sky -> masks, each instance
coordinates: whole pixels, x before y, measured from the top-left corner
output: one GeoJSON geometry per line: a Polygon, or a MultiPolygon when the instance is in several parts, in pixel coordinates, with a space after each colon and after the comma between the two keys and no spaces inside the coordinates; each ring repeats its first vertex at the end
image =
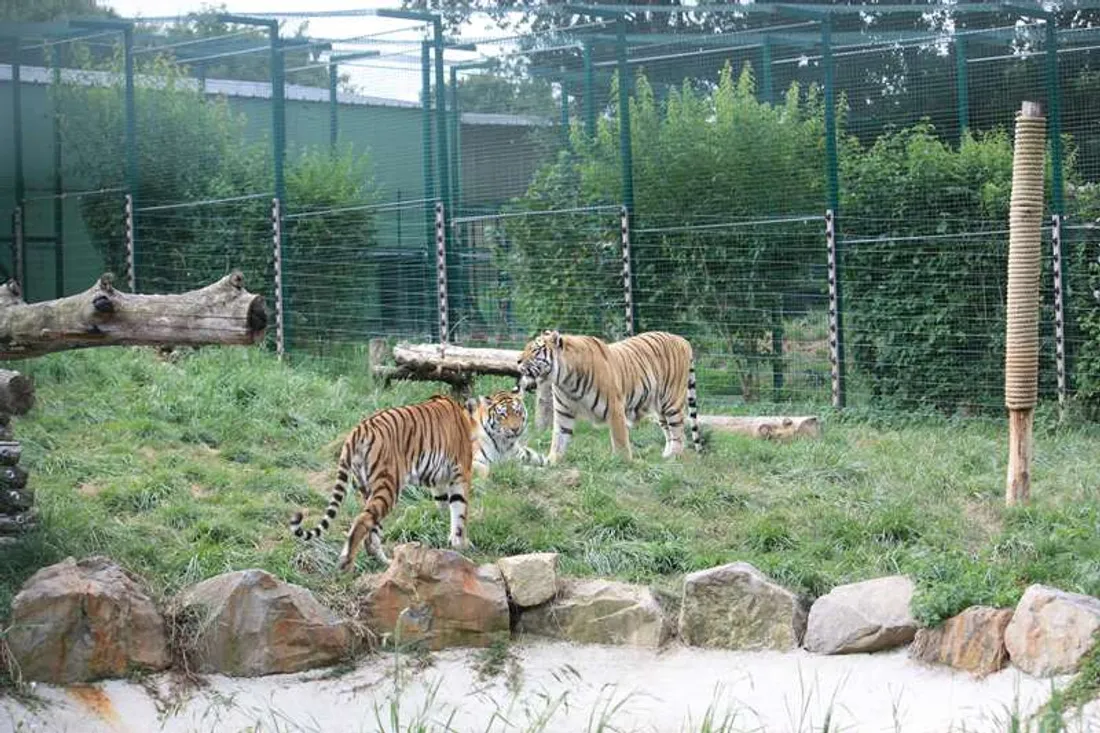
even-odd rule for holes
{"type": "MultiPolygon", "coordinates": [[[[425,37],[423,27],[410,21],[367,16],[355,17],[288,19],[284,27],[294,29],[301,20],[308,20],[307,34],[312,37],[342,39],[371,34],[383,33],[387,44],[371,46],[333,43],[335,53],[360,51],[374,48],[381,51],[386,58],[348,62],[340,65],[342,73],[347,73],[358,92],[366,95],[418,102],[421,85],[419,42],[425,37]],[[391,41],[408,41],[409,45],[396,45],[391,41]]],[[[246,15],[250,14],[312,10],[361,10],[367,8],[400,8],[400,0],[323,0],[323,4],[313,0],[223,0],[213,3],[208,0],[98,0],[98,4],[110,7],[121,16],[132,18],[149,18],[167,16],[180,16],[204,10],[212,5],[225,5],[227,12],[246,15]]],[[[462,35],[468,37],[488,37],[506,35],[485,17],[471,23],[462,35]]],[[[447,51],[447,60],[464,61],[480,58],[476,52],[447,51]]],[[[293,74],[289,74],[287,80],[293,84],[293,74]]]]}

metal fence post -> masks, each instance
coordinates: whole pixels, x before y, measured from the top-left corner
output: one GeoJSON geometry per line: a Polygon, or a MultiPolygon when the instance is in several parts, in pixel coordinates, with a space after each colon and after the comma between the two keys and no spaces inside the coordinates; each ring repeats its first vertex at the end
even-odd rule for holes
{"type": "Polygon", "coordinates": [[[772,71],[772,43],[770,34],[764,34],[763,41],[761,45],[761,66],[760,77],[761,101],[770,104],[774,104],[773,80],[772,71]]]}
{"type": "Polygon", "coordinates": [[[839,204],[839,180],[836,123],[835,74],[831,35],[831,20],[828,15],[821,20],[822,40],[822,62],[824,73],[824,113],[826,156],[827,209],[826,214],[826,238],[830,255],[829,276],[831,329],[830,340],[833,362],[833,406],[842,409],[846,403],[846,372],[843,325],[843,305],[840,261],[842,254],[837,244],[836,232],[839,204]]]}
{"type": "Polygon", "coordinates": [[[330,149],[334,156],[336,154],[338,142],[338,65],[330,61],[328,66],[329,78],[329,127],[330,149]]]}
{"type": "Polygon", "coordinates": [[[563,65],[561,68],[561,106],[560,110],[563,144],[563,148],[569,148],[570,144],[570,130],[569,99],[567,81],[566,76],[567,72],[563,65]]]}
{"type": "Polygon", "coordinates": [[[64,230],[63,213],[63,195],[64,191],[62,167],[63,167],[62,140],[61,76],[61,49],[55,49],[51,55],[53,100],[53,118],[52,122],[53,144],[53,159],[54,197],[52,203],[55,268],[55,298],[62,298],[65,293],[64,230]]]}
{"type": "Polygon", "coordinates": [[[844,407],[843,376],[842,322],[841,311],[841,293],[835,231],[835,220],[833,210],[826,210],[825,223],[827,254],[829,308],[829,334],[828,339],[831,374],[831,390],[833,407],[838,409],[844,407]]]}
{"type": "Polygon", "coordinates": [[[1051,234],[1053,278],[1055,328],[1056,369],[1057,377],[1057,392],[1060,409],[1064,407],[1067,394],[1067,377],[1065,339],[1065,319],[1063,281],[1062,228],[1062,216],[1056,213],[1051,216],[1052,229],[1051,234]]]}
{"type": "Polygon", "coordinates": [[[594,74],[590,41],[583,41],[583,50],[585,109],[585,123],[587,136],[591,139],[595,137],[596,129],[596,107],[594,87],[594,74]]]}
{"type": "Polygon", "coordinates": [[[969,93],[966,40],[964,36],[955,35],[956,70],[957,110],[957,119],[959,130],[959,140],[961,141],[969,126],[969,93]]]}
{"type": "MultiPolygon", "coordinates": [[[[431,101],[431,56],[432,42],[425,40],[421,46],[422,86],[421,90],[422,110],[422,154],[424,217],[424,236],[428,238],[427,253],[432,251],[433,214],[427,203],[435,198],[433,167],[433,155],[431,101]]],[[[425,295],[424,312],[430,313],[430,265],[426,264],[424,273],[425,283],[422,291],[425,295]]],[[[435,333],[439,322],[435,319],[429,318],[429,327],[433,332],[433,338],[439,339],[441,334],[435,333]]]]}
{"type": "Polygon", "coordinates": [[[133,195],[127,192],[124,197],[124,239],[127,273],[127,285],[131,293],[137,293],[136,283],[135,240],[135,233],[133,195]]]}
{"type": "Polygon", "coordinates": [[[624,205],[620,210],[621,239],[622,249],[622,259],[623,267],[622,271],[626,318],[627,334],[631,336],[635,334],[635,326],[636,318],[633,293],[633,276],[629,210],[624,205]]]}
{"type": "Polygon", "coordinates": [[[26,290],[25,277],[25,264],[24,211],[22,202],[13,209],[12,218],[12,254],[13,276],[25,294],[26,290]]]}
{"type": "Polygon", "coordinates": [[[448,342],[449,327],[448,308],[448,294],[446,236],[446,229],[444,205],[442,201],[437,201],[435,207],[435,232],[437,271],[437,294],[440,342],[444,347],[448,342]]]}
{"type": "Polygon", "coordinates": [[[283,359],[285,352],[284,306],[283,295],[283,267],[281,199],[273,198],[271,218],[273,243],[275,320],[276,326],[276,350],[279,360],[283,359]]]}

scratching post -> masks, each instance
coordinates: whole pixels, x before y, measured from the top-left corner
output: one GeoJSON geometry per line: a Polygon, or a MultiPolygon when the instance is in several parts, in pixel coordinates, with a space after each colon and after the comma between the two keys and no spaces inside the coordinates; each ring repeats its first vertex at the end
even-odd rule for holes
{"type": "Polygon", "coordinates": [[[1033,429],[1034,409],[1037,401],[1039,338],[1039,288],[1041,257],[1041,226],[1044,200],[1045,119],[1037,102],[1024,102],[1016,121],[1011,202],[1008,266],[1005,384],[1005,401],[1009,418],[1009,455],[1006,485],[1006,504],[1010,506],[1028,501],[1030,489],[1030,472],[1033,447],[1033,429]]]}

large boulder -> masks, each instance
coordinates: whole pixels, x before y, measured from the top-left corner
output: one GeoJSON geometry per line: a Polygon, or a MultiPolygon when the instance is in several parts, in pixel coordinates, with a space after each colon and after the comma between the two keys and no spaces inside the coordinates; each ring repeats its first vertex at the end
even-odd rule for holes
{"type": "Polygon", "coordinates": [[[1005,646],[1005,630],[1014,612],[1010,609],[1000,609],[982,606],[974,606],[947,620],[940,627],[919,629],[909,650],[910,657],[923,662],[950,666],[982,676],[998,671],[1007,663],[1008,655],[1005,646]]]}
{"type": "Polygon", "coordinates": [[[819,654],[836,654],[870,652],[896,647],[910,642],[915,636],[917,625],[909,610],[914,588],[912,581],[903,576],[891,576],[837,587],[814,602],[809,613],[804,648],[819,654]]]}
{"type": "Polygon", "coordinates": [[[685,579],[679,618],[679,633],[682,641],[689,645],[745,650],[773,649],[786,650],[797,648],[805,633],[807,617],[805,606],[795,594],[773,583],[757,569],[748,563],[738,562],[689,574],[685,579]]]}
{"type": "Polygon", "coordinates": [[[503,577],[509,597],[512,603],[521,608],[537,606],[553,598],[558,591],[557,565],[558,553],[535,553],[501,558],[496,563],[503,577]]]}
{"type": "Polygon", "coordinates": [[[1025,672],[1037,676],[1050,676],[1075,672],[1083,658],[1093,647],[1095,633],[1100,626],[1100,600],[1090,596],[1062,591],[1055,588],[1036,584],[1029,587],[1019,602],[1005,632],[1005,644],[1013,664],[1025,672]]]}
{"type": "Polygon", "coordinates": [[[510,633],[510,617],[504,581],[499,570],[491,565],[478,567],[456,551],[430,548],[415,542],[396,546],[390,565],[382,575],[366,579],[365,586],[366,596],[362,605],[363,619],[375,633],[390,635],[396,643],[421,642],[434,651],[448,647],[483,647],[508,638],[510,633]]]}
{"type": "Polygon", "coordinates": [[[624,645],[657,648],[669,638],[673,629],[651,589],[614,581],[570,579],[562,582],[557,596],[550,602],[522,612],[518,627],[521,632],[581,643],[624,645]]]}
{"type": "Polygon", "coordinates": [[[41,569],[28,579],[12,603],[11,627],[6,640],[25,679],[62,684],[125,676],[136,669],[159,670],[168,667],[171,661],[164,620],[151,599],[129,574],[108,558],[96,556],[76,561],[72,556],[57,564],[41,569]]]}
{"type": "Polygon", "coordinates": [[[316,600],[306,588],[284,582],[261,569],[248,569],[215,576],[183,591],[177,599],[173,613],[179,643],[194,671],[245,677],[294,672],[335,663],[347,655],[354,640],[350,625],[316,600]]]}

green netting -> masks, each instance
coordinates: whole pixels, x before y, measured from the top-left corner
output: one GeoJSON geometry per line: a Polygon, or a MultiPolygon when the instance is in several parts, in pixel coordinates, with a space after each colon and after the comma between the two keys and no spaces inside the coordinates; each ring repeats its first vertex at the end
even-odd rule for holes
{"type": "MultiPolygon", "coordinates": [[[[332,355],[376,337],[514,346],[546,327],[620,338],[633,328],[676,331],[695,344],[705,399],[815,408],[830,404],[995,415],[1002,409],[1004,302],[1013,116],[1024,100],[1040,102],[1060,143],[1049,145],[1040,399],[1066,399],[1092,413],[1100,403],[1100,187],[1100,12],[1082,1],[1048,18],[1023,16],[1005,5],[908,6],[756,5],[713,9],[621,6],[501,14],[508,31],[446,15],[439,36],[432,15],[378,19],[367,34],[350,30],[362,13],[297,13],[283,23],[274,55],[267,27],[205,16],[139,25],[134,31],[134,145],[128,146],[124,56],[119,29],[62,29],[20,39],[21,82],[24,172],[17,177],[12,148],[0,151],[0,216],[8,223],[19,208],[26,292],[34,301],[83,288],[105,267],[126,274],[125,195],[133,196],[138,288],[150,292],[189,289],[238,267],[272,307],[281,283],[288,352],[332,355]],[[440,318],[436,237],[445,243],[448,311],[440,318]],[[834,213],[836,309],[832,311],[826,210],[834,213]],[[276,268],[271,200],[280,197],[282,260],[276,268]],[[1054,276],[1055,235],[1061,243],[1060,278],[1054,276]],[[630,271],[624,282],[624,206],[630,271]],[[313,38],[296,24],[328,24],[313,38]]],[[[0,81],[4,109],[15,107],[10,73],[0,81]]],[[[14,116],[0,114],[0,139],[14,139],[14,116]]],[[[13,247],[0,245],[0,266],[13,270],[13,247]]]]}

